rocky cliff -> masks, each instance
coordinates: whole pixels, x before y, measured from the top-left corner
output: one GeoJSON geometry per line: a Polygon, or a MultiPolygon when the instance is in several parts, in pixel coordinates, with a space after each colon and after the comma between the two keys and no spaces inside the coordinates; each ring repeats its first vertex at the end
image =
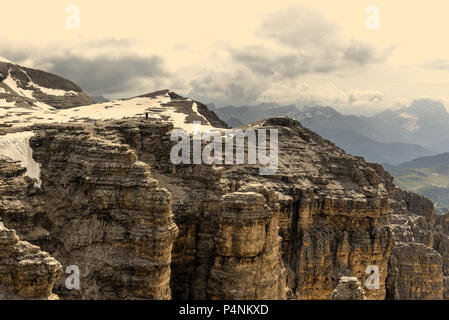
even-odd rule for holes
{"type": "Polygon", "coordinates": [[[383,177],[390,196],[390,226],[394,236],[395,243],[388,264],[387,291],[387,299],[413,300],[428,299],[444,299],[449,298],[447,292],[449,275],[447,267],[449,256],[448,246],[449,242],[449,230],[445,228],[445,216],[435,215],[433,202],[423,196],[401,190],[393,184],[393,178],[378,165],[372,164],[376,171],[383,177]]]}
{"type": "Polygon", "coordinates": [[[40,248],[24,241],[20,241],[14,230],[6,229],[1,221],[0,224],[0,299],[57,299],[57,296],[52,293],[53,284],[61,272],[61,267],[60,263],[46,252],[41,251],[40,248]]]}
{"type": "MultiPolygon", "coordinates": [[[[77,265],[81,273],[81,289],[69,291],[64,285],[64,276],[57,279],[54,290],[61,298],[110,299],[330,299],[334,290],[339,298],[349,287],[359,291],[355,296],[370,299],[422,299],[446,297],[448,237],[447,218],[435,218],[431,202],[424,198],[395,188],[391,177],[380,165],[367,163],[362,158],[352,156],[290,118],[277,117],[250,124],[249,129],[277,129],[279,137],[279,161],[277,173],[267,177],[259,174],[260,165],[239,165],[173,164],[170,160],[172,121],[133,118],[32,126],[35,136],[30,139],[34,159],[41,165],[41,188],[35,188],[31,179],[23,176],[23,171],[12,174],[4,173],[1,181],[11,181],[3,191],[0,213],[6,227],[15,229],[20,237],[48,252],[65,267],[77,265]],[[377,286],[366,286],[373,269],[377,271],[377,286]],[[340,280],[355,276],[357,288],[340,280]]],[[[171,103],[182,102],[180,108],[193,107],[192,101],[170,96],[171,103]]]]}
{"type": "MultiPolygon", "coordinates": [[[[342,276],[357,276],[363,283],[367,276],[365,272],[368,265],[378,265],[380,272],[380,288],[367,292],[367,298],[384,299],[388,260],[393,243],[393,237],[388,225],[388,193],[378,174],[361,159],[349,156],[329,142],[300,126],[298,122],[285,118],[275,118],[253,126],[280,129],[279,155],[282,160],[275,176],[259,176],[258,166],[173,165],[169,160],[169,151],[173,144],[169,138],[171,123],[133,120],[104,122],[91,126],[37,126],[38,134],[32,140],[36,160],[43,165],[41,177],[43,182],[42,189],[50,197],[58,191],[58,199],[46,199],[48,208],[64,208],[59,226],[66,230],[66,240],[59,236],[59,241],[67,242],[64,253],[53,254],[59,259],[76,251],[72,241],[73,228],[80,225],[79,221],[70,225],[63,217],[73,217],[99,201],[99,207],[94,210],[114,212],[115,197],[108,196],[110,207],[96,199],[96,192],[84,191],[84,185],[92,180],[91,163],[91,157],[122,170],[122,179],[130,174],[124,172],[130,163],[120,164],[110,148],[99,155],[97,149],[104,145],[124,148],[135,154],[135,160],[152,168],[149,175],[170,192],[173,201],[171,208],[180,233],[174,241],[171,259],[171,285],[173,298],[216,299],[254,299],[315,298],[328,299],[342,276]],[[63,191],[57,189],[61,184],[65,186],[63,191]]],[[[95,223],[89,220],[82,233],[100,234],[105,242],[104,233],[95,229],[95,223]]],[[[118,173],[101,170],[93,181],[109,180],[118,173]]],[[[112,258],[103,257],[102,262],[112,258]]],[[[86,219],[92,219],[89,212],[86,219]]]]}
{"type": "MultiPolygon", "coordinates": [[[[0,299],[57,299],[58,297],[52,293],[53,286],[56,280],[61,274],[62,269],[60,263],[46,252],[42,251],[39,247],[31,244],[25,241],[21,241],[14,230],[6,228],[0,220],[0,299]]],[[[17,164],[0,157],[0,216],[6,216],[15,222],[22,221],[27,212],[32,212],[23,199],[24,194],[30,186],[29,179],[24,179],[22,176],[25,170],[17,164]]],[[[24,223],[22,230],[26,229],[30,230],[33,227],[24,223]]]]}
{"type": "MultiPolygon", "coordinates": [[[[166,190],[158,188],[158,182],[151,178],[148,165],[137,160],[135,152],[124,145],[96,138],[88,127],[64,125],[59,127],[41,127],[42,133],[35,136],[31,142],[36,160],[42,164],[41,175],[45,180],[38,195],[23,194],[22,202],[26,202],[23,220],[10,212],[16,203],[9,200],[0,211],[0,215],[8,225],[23,225],[18,230],[24,238],[31,241],[52,254],[65,268],[70,265],[76,265],[81,273],[81,289],[70,291],[65,287],[65,277],[60,278],[55,285],[55,291],[63,298],[81,298],[130,299],[134,298],[167,299],[171,297],[169,284],[170,276],[171,249],[177,230],[171,210],[171,195],[166,190]],[[34,223],[26,225],[19,221],[28,219],[34,223]]],[[[26,189],[31,187],[22,180],[31,180],[17,177],[26,189]]]]}

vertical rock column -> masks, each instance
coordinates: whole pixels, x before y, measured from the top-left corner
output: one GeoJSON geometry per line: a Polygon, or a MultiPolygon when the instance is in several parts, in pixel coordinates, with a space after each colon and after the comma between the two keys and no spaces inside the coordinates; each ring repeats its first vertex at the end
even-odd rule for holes
{"type": "Polygon", "coordinates": [[[48,239],[41,239],[42,245],[66,267],[74,264],[80,271],[80,290],[67,290],[63,280],[58,281],[56,288],[61,297],[67,299],[170,299],[171,250],[178,230],[173,218],[171,208],[172,200],[170,192],[158,187],[158,181],[151,177],[150,166],[137,160],[136,152],[123,143],[112,141],[116,132],[110,131],[110,139],[95,135],[88,126],[78,126],[62,125],[43,128],[31,141],[35,159],[42,165],[42,196],[45,201],[46,214],[41,221],[48,231],[48,239]]]}
{"type": "Polygon", "coordinates": [[[235,192],[230,194],[226,194],[221,204],[221,213],[218,219],[218,232],[215,237],[216,254],[208,283],[208,297],[212,299],[285,299],[285,272],[279,251],[281,239],[278,234],[279,205],[271,209],[266,203],[265,197],[261,194],[253,192],[235,192]]]}
{"type": "Polygon", "coordinates": [[[24,241],[20,241],[14,230],[7,229],[0,221],[0,299],[57,299],[56,295],[52,294],[53,285],[56,279],[61,273],[61,264],[57,261],[46,252],[40,250],[40,248],[24,241]]]}

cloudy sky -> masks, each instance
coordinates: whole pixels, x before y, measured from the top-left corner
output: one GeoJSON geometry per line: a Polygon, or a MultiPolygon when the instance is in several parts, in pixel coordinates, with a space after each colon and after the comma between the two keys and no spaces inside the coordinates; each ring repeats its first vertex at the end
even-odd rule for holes
{"type": "Polygon", "coordinates": [[[347,113],[368,113],[385,108],[396,108],[409,104],[412,99],[425,97],[439,100],[449,107],[449,47],[446,34],[449,29],[449,2],[445,0],[416,1],[356,0],[236,1],[232,0],[144,1],[29,0],[21,2],[11,1],[1,4],[2,11],[0,41],[0,55],[20,64],[38,68],[63,76],[77,83],[90,95],[103,95],[109,98],[127,97],[164,88],[168,88],[206,103],[212,102],[219,106],[231,104],[238,105],[272,102],[283,104],[311,105],[315,104],[328,105],[347,113]],[[378,5],[380,29],[373,30],[366,28],[366,20],[373,15],[365,11],[369,5],[378,5]],[[67,20],[74,12],[65,12],[71,4],[79,7],[80,29],[67,29],[67,20]]]}

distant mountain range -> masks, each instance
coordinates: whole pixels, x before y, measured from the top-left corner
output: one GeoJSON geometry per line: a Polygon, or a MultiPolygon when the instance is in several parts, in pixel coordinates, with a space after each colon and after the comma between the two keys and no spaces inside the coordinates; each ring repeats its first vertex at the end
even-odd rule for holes
{"type": "Polygon", "coordinates": [[[216,113],[231,126],[235,127],[258,120],[279,115],[286,115],[298,120],[305,126],[334,142],[348,152],[364,157],[369,161],[396,165],[416,158],[435,155],[449,150],[449,114],[441,102],[428,99],[415,100],[409,107],[393,110],[387,110],[371,116],[344,115],[329,107],[318,106],[301,108],[294,105],[281,106],[277,104],[271,104],[267,103],[258,105],[237,107],[231,106],[216,109],[216,113]]]}
{"type": "Polygon", "coordinates": [[[91,99],[96,103],[101,103],[111,101],[103,96],[91,96],[91,99]]]}

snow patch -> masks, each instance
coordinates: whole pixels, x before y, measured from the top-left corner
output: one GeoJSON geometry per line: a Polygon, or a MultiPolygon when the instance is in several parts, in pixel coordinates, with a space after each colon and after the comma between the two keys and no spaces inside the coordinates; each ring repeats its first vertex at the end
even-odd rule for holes
{"type": "Polygon", "coordinates": [[[0,107],[13,107],[15,106],[15,102],[14,101],[10,102],[6,102],[8,101],[5,99],[0,99],[0,107]]]}
{"type": "Polygon", "coordinates": [[[136,98],[128,100],[120,100],[107,102],[85,106],[68,109],[60,110],[57,115],[67,119],[80,119],[87,118],[100,120],[105,119],[121,119],[125,117],[134,117],[140,115],[144,115],[147,109],[160,107],[160,104],[170,102],[170,97],[164,99],[160,102],[155,99],[149,98],[136,98]]]}
{"type": "Polygon", "coordinates": [[[14,161],[19,161],[27,170],[25,174],[31,178],[37,179],[37,183],[34,184],[38,187],[42,186],[41,185],[40,174],[40,165],[32,158],[33,151],[28,143],[30,139],[35,133],[27,131],[28,132],[23,132],[7,134],[0,137],[0,154],[9,158],[14,161]]]}
{"type": "Polygon", "coordinates": [[[419,119],[418,117],[411,115],[407,113],[403,112],[404,113],[399,114],[400,117],[407,120],[407,122],[404,126],[404,127],[407,131],[412,132],[417,130],[420,128],[418,124],[417,123],[419,119]]]}
{"type": "Polygon", "coordinates": [[[9,71],[8,73],[8,77],[2,82],[5,84],[18,94],[31,99],[34,99],[32,90],[23,89],[18,87],[16,82],[11,76],[9,71]]]}
{"type": "Polygon", "coordinates": [[[43,87],[38,85],[34,83],[32,83],[32,86],[35,88],[40,89],[43,93],[47,95],[60,96],[70,95],[73,96],[78,94],[74,91],[67,91],[60,89],[55,89],[43,87]]]}
{"type": "MultiPolygon", "coordinates": [[[[2,121],[9,123],[16,127],[38,123],[49,123],[92,120],[105,120],[120,119],[128,117],[144,117],[147,112],[151,120],[167,120],[172,122],[175,128],[182,128],[189,132],[193,132],[194,128],[194,123],[186,123],[186,119],[189,114],[184,113],[175,106],[170,106],[164,105],[171,101],[170,95],[161,95],[153,98],[141,97],[124,100],[117,100],[66,109],[56,109],[41,102],[36,101],[31,107],[16,107],[8,109],[7,107],[14,106],[14,102],[8,104],[3,98],[4,104],[0,98],[0,108],[4,107],[7,112],[2,111],[2,121]]],[[[199,111],[196,103],[192,103],[192,111],[204,120],[201,126],[201,131],[215,129],[199,111]]]]}
{"type": "Polygon", "coordinates": [[[192,110],[200,117],[208,124],[210,124],[208,120],[198,111],[198,107],[196,103],[193,103],[192,106],[192,110]]]}

